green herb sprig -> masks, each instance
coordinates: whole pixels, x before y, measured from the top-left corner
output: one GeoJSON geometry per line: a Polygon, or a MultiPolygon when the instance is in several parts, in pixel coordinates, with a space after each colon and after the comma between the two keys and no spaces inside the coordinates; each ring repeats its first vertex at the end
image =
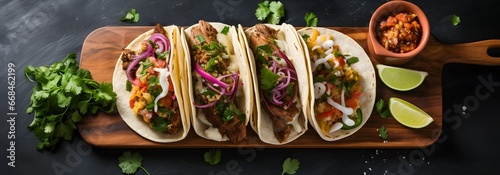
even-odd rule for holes
{"type": "Polygon", "coordinates": [[[135,174],[138,168],[140,168],[148,175],[150,175],[148,171],[143,167],[142,166],[142,161],[143,159],[140,153],[136,152],[133,153],[129,151],[125,152],[118,158],[119,162],[119,166],[124,174],[135,174]]]}
{"type": "Polygon", "coordinates": [[[260,2],[257,9],[255,14],[258,20],[262,21],[267,20],[267,23],[274,24],[279,24],[281,18],[285,16],[285,14],[284,5],[279,1],[269,1],[265,0],[267,1],[260,2]]]}
{"type": "Polygon", "coordinates": [[[283,162],[282,169],[283,167],[282,175],[286,174],[284,173],[291,174],[289,175],[295,174],[299,167],[300,163],[297,159],[294,159],[288,158],[283,162]]]}
{"type": "Polygon", "coordinates": [[[139,21],[140,17],[139,13],[135,10],[137,9],[132,8],[124,17],[120,18],[120,21],[125,22],[137,23],[139,21]]]}
{"type": "Polygon", "coordinates": [[[71,53],[61,62],[56,62],[51,65],[47,66],[34,67],[30,65],[24,71],[25,76],[31,81],[36,83],[31,96],[30,104],[27,109],[28,114],[35,113],[34,119],[28,127],[40,141],[37,146],[37,150],[42,151],[45,149],[50,150],[54,150],[54,148],[61,139],[67,140],[71,140],[76,128],[76,123],[82,120],[83,115],[96,114],[99,110],[108,113],[114,112],[115,108],[116,95],[110,83],[99,83],[93,80],[89,71],[84,69],[80,69],[76,59],[76,53],[71,53]]]}

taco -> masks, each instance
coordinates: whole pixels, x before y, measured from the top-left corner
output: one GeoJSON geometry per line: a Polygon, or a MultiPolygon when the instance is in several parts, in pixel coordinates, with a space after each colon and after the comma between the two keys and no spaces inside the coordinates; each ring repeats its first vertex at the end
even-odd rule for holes
{"type": "Polygon", "coordinates": [[[306,52],[306,60],[309,72],[309,87],[312,97],[309,106],[310,111],[308,118],[313,127],[322,139],[329,141],[339,140],[353,134],[364,125],[370,116],[374,105],[376,88],[375,72],[371,62],[368,56],[360,45],[350,37],[337,31],[325,28],[316,27],[314,28],[309,27],[298,30],[298,34],[304,39],[301,41],[306,52]]]}
{"type": "Polygon", "coordinates": [[[198,23],[184,30],[183,44],[188,57],[187,61],[189,77],[192,77],[193,81],[188,81],[189,96],[191,101],[191,113],[193,124],[193,128],[198,135],[209,140],[222,141],[229,141],[235,144],[246,140],[247,133],[246,128],[252,111],[253,97],[251,77],[249,71],[246,57],[243,53],[243,44],[239,43],[237,32],[234,26],[230,26],[222,23],[208,22],[201,20],[198,23]]]}
{"type": "Polygon", "coordinates": [[[303,76],[307,72],[304,60],[304,54],[295,30],[291,25],[285,24],[280,25],[258,24],[245,30],[240,25],[239,29],[243,39],[247,45],[247,51],[254,84],[256,103],[256,117],[251,123],[253,128],[257,133],[263,142],[276,145],[289,143],[304,134],[307,129],[307,120],[306,116],[308,95],[307,76],[303,76]]]}
{"type": "Polygon", "coordinates": [[[132,41],[123,51],[116,64],[113,76],[113,86],[114,90],[117,94],[117,108],[120,115],[130,128],[143,137],[152,141],[165,143],[178,141],[185,138],[190,128],[190,122],[185,112],[185,107],[182,94],[183,88],[181,83],[181,79],[185,79],[178,61],[184,54],[182,49],[178,45],[181,41],[179,37],[180,33],[178,27],[173,25],[164,27],[158,23],[154,28],[142,34],[132,41]]]}

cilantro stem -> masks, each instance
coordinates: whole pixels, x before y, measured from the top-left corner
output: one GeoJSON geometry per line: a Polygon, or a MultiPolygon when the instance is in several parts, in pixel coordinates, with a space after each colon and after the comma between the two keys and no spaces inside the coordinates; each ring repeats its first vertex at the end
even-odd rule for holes
{"type": "Polygon", "coordinates": [[[150,174],[144,167],[140,166],[138,167],[141,168],[147,175],[151,175],[150,174]]]}

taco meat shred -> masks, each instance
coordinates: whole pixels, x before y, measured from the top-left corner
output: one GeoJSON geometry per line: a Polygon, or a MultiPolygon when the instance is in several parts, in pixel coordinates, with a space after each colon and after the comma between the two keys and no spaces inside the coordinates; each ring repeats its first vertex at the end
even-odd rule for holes
{"type": "MultiPolygon", "coordinates": [[[[236,82],[228,75],[236,73],[228,70],[228,65],[231,64],[227,54],[226,47],[217,40],[217,30],[206,21],[200,20],[197,26],[192,27],[191,32],[191,48],[195,63],[193,64],[199,64],[202,70],[217,78],[218,77],[223,82],[229,84],[229,88],[236,82]]],[[[216,105],[201,108],[207,121],[211,123],[213,127],[217,128],[222,136],[226,135],[232,143],[239,143],[246,139],[246,133],[245,118],[244,114],[235,107],[238,101],[218,93],[216,94],[198,92],[197,96],[201,97],[200,100],[203,105],[216,103],[216,105]]],[[[214,85],[211,89],[208,86],[209,82],[207,80],[203,79],[204,90],[213,92],[214,85]]]]}

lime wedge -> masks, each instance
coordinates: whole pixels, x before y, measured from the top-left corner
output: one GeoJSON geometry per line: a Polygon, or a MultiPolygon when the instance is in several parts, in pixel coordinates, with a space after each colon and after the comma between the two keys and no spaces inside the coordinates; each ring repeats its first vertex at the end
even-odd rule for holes
{"type": "Polygon", "coordinates": [[[419,86],[423,82],[425,78],[428,74],[427,72],[414,70],[403,68],[395,67],[379,64],[376,65],[378,70],[378,74],[383,83],[392,89],[400,91],[408,91],[413,89],[419,86]]]}
{"type": "Polygon", "coordinates": [[[422,110],[416,106],[404,100],[397,98],[393,97],[389,99],[389,109],[393,117],[401,124],[411,128],[422,128],[428,125],[434,121],[432,117],[422,110]]]}

